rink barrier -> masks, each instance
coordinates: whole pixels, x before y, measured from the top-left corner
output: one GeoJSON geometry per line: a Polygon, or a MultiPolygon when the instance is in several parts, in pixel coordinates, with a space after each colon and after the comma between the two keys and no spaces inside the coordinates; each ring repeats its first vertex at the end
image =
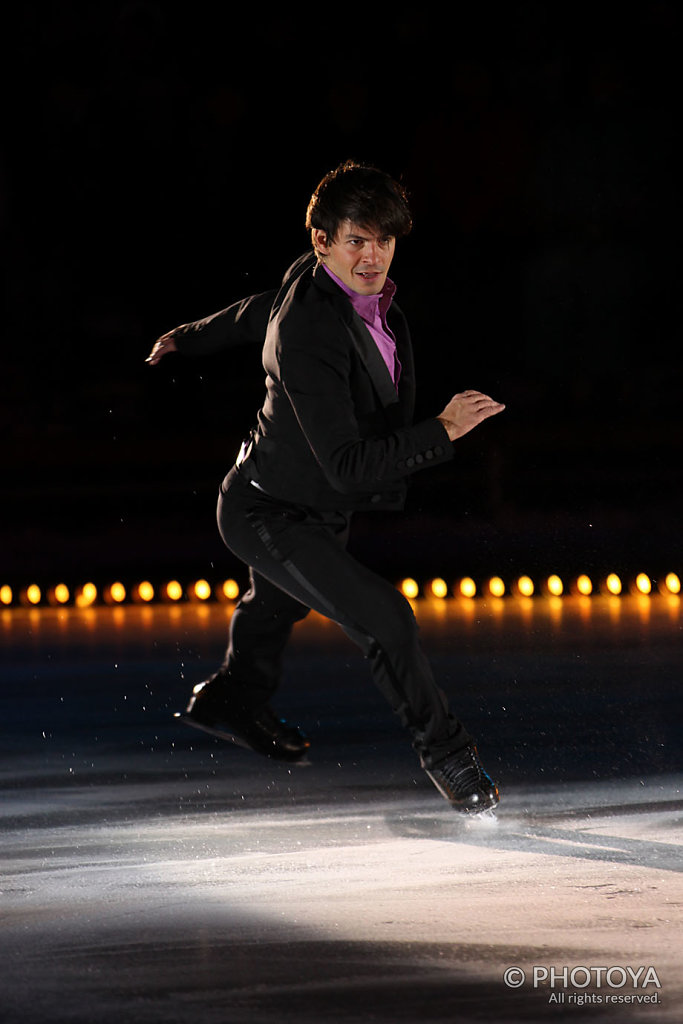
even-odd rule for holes
{"type": "MultiPolygon", "coordinates": [[[[524,573],[506,581],[498,575],[477,580],[467,575],[449,583],[441,576],[419,581],[409,576],[396,582],[396,587],[409,600],[465,600],[500,598],[550,598],[636,595],[647,596],[654,595],[679,596],[681,588],[680,574],[673,571],[657,577],[641,572],[625,578],[615,572],[595,578],[584,572],[565,579],[556,573],[534,579],[524,573]]],[[[175,579],[158,582],[143,580],[127,584],[120,581],[104,584],[86,582],[75,586],[62,583],[43,585],[36,583],[15,587],[9,584],[0,584],[0,607],[74,606],[80,608],[102,605],[173,603],[185,601],[198,602],[234,602],[240,597],[241,587],[233,578],[216,582],[200,578],[184,583],[175,579]]]]}

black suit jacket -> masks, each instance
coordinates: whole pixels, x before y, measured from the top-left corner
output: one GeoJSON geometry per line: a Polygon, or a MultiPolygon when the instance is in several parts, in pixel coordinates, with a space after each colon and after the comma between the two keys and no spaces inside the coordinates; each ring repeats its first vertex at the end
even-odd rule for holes
{"type": "Polygon", "coordinates": [[[296,262],[288,271],[278,292],[251,297],[205,320],[181,329],[175,340],[180,351],[209,351],[265,336],[263,363],[266,374],[266,397],[258,416],[251,456],[258,484],[273,497],[319,509],[374,509],[403,507],[407,480],[416,470],[452,459],[453,448],[443,425],[434,417],[413,425],[415,385],[411,340],[405,318],[394,301],[386,319],[395,337],[402,369],[398,393],[372,336],[348,299],[310,253],[296,262]]]}

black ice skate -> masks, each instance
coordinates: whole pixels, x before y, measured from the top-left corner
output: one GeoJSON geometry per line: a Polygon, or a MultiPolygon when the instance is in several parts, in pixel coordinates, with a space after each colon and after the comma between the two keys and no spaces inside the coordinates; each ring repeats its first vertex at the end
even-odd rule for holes
{"type": "Polygon", "coordinates": [[[498,789],[481,764],[475,745],[470,745],[450,755],[436,766],[424,769],[437,788],[457,811],[468,814],[479,814],[486,811],[492,811],[499,801],[498,789]]]}
{"type": "Polygon", "coordinates": [[[289,725],[267,704],[257,708],[241,707],[230,699],[229,690],[218,680],[212,679],[196,685],[185,712],[175,715],[184,723],[268,757],[289,762],[300,762],[306,757],[310,744],[309,740],[295,727],[289,725]]]}

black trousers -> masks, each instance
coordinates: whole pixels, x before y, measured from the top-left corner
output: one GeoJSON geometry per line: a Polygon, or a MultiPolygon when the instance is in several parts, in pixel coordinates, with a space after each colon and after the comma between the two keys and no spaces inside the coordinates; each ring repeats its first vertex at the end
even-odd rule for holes
{"type": "Polygon", "coordinates": [[[259,491],[241,470],[234,468],[223,481],[217,511],[219,530],[226,546],[250,568],[251,587],[238,603],[231,619],[229,644],[223,667],[236,697],[243,703],[255,706],[270,699],[280,683],[282,656],[294,624],[312,609],[338,623],[370,661],[373,679],[410,735],[426,768],[473,741],[460,722],[449,712],[445,696],[437,685],[418,638],[418,627],[410,604],[391,584],[362,565],[346,551],[350,514],[338,512],[321,512],[280,502],[259,491]]]}

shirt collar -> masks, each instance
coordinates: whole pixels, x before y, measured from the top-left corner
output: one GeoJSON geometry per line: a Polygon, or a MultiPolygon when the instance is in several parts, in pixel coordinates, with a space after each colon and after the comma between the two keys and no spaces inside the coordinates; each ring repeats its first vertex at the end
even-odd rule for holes
{"type": "Polygon", "coordinates": [[[349,298],[354,309],[364,320],[371,322],[375,319],[378,310],[383,320],[384,319],[394,297],[396,290],[395,283],[387,277],[384,287],[380,293],[372,295],[361,295],[350,288],[323,263],[322,265],[329,276],[344,292],[349,298]]]}

